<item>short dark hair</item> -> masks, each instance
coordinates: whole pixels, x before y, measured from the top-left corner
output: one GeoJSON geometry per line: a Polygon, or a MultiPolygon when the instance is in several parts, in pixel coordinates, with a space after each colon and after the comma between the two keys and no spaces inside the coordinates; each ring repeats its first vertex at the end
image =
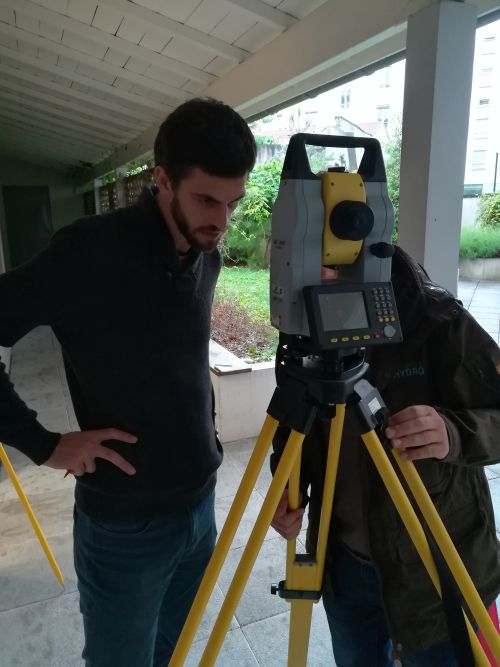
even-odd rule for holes
{"type": "Polygon", "coordinates": [[[211,175],[222,177],[240,177],[252,170],[256,159],[256,144],[252,133],[246,122],[234,109],[220,101],[210,98],[194,98],[178,106],[160,126],[154,145],[155,164],[164,168],[174,185],[187,175],[192,168],[197,167],[211,175]]]}

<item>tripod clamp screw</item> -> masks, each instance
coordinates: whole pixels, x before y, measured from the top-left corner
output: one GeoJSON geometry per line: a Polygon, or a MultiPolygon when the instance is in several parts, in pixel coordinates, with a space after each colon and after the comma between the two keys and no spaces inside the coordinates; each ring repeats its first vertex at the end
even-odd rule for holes
{"type": "Polygon", "coordinates": [[[285,582],[284,580],[277,584],[271,584],[271,594],[276,595],[282,598],[290,600],[294,599],[319,601],[321,597],[321,591],[303,590],[291,590],[285,588],[285,582]]]}

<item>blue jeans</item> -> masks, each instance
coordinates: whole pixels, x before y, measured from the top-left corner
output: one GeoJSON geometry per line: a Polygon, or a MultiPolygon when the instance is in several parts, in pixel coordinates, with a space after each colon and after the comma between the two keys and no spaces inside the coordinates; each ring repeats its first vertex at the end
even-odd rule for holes
{"type": "MultiPolygon", "coordinates": [[[[396,663],[392,659],[392,646],[384,612],[377,574],[374,567],[368,562],[357,558],[341,544],[336,543],[330,562],[326,564],[323,591],[323,602],[331,633],[333,650],[337,667],[393,667],[396,663]]],[[[402,658],[402,667],[458,667],[451,644],[447,641],[402,658]]]]}
{"type": "Polygon", "coordinates": [[[75,510],[74,541],[75,566],[84,625],[85,645],[82,656],[87,667],[166,667],[169,661],[215,544],[216,534],[214,511],[214,491],[208,497],[192,508],[177,511],[172,515],[147,522],[116,525],[94,521],[80,511],[75,510]]]}

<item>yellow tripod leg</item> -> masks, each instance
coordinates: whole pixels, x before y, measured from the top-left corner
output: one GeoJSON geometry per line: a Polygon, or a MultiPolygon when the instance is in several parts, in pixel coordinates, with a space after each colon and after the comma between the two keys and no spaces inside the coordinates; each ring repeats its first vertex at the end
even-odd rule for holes
{"type": "Polygon", "coordinates": [[[1,442],[0,445],[0,459],[3,463],[27,515],[49,563],[58,581],[64,588],[64,580],[60,569],[36,517],[24,492],[5,450],[1,442]]]}
{"type": "MultiPolygon", "coordinates": [[[[286,590],[296,590],[320,591],[322,587],[324,568],[330,525],[342,434],[345,414],[345,404],[338,404],[336,408],[336,414],[331,424],[320,520],[316,553],[314,562],[304,562],[296,558],[296,540],[289,540],[287,544],[287,574],[285,586],[286,590]]],[[[288,654],[288,667],[306,667],[312,614],[312,609],[317,600],[311,600],[291,599],[291,609],[288,654]]],[[[290,507],[295,509],[299,504],[300,461],[296,461],[290,479],[289,489],[290,507]]]]}
{"type": "Polygon", "coordinates": [[[264,502],[238,566],[200,662],[198,667],[209,667],[214,665],[228,629],[233,615],[267,532],[286,484],[290,476],[293,465],[300,453],[304,435],[295,431],[292,431],[282,455],[267,493],[264,502]]]}
{"type": "MultiPolygon", "coordinates": [[[[361,435],[362,439],[382,479],[398,512],[440,597],[442,596],[439,578],[424,531],[412,506],[390,462],[376,433],[373,430],[361,435]]],[[[477,667],[489,667],[489,662],[468,619],[464,614],[470,640],[477,667]]]]}
{"type": "Polygon", "coordinates": [[[268,415],[265,420],[243,477],[216,545],[214,552],[208,565],[185,624],[169,663],[169,667],[181,667],[184,663],[209,600],[241,519],[268,451],[269,447],[278,425],[277,421],[268,415]]]}
{"type": "Polygon", "coordinates": [[[313,604],[313,600],[291,600],[291,607],[288,652],[288,667],[306,667],[308,653],[313,604]]]}
{"type": "Polygon", "coordinates": [[[325,477],[321,515],[318,534],[317,555],[317,559],[321,564],[321,570],[318,568],[316,576],[316,586],[318,590],[322,587],[324,564],[328,542],[336,481],[345,414],[345,404],[338,404],[336,407],[336,414],[332,421],[330,433],[329,445],[325,477]]]}
{"type": "MultiPolygon", "coordinates": [[[[305,667],[307,660],[313,600],[290,599],[291,609],[289,628],[288,659],[288,667],[305,667]]],[[[289,590],[309,590],[307,583],[311,581],[311,566],[304,565],[306,577],[302,576],[301,568],[296,559],[296,538],[287,541],[286,573],[285,588],[289,590]]],[[[297,456],[290,476],[288,502],[290,508],[295,509],[299,507],[300,474],[301,460],[297,456]]]]}
{"type": "Polygon", "coordinates": [[[401,459],[399,451],[393,449],[393,454],[408,485],[426,521],[433,536],[440,548],[448,566],[458,585],[496,660],[500,665],[500,637],[451,539],[415,467],[411,461],[405,461],[401,459]]]}

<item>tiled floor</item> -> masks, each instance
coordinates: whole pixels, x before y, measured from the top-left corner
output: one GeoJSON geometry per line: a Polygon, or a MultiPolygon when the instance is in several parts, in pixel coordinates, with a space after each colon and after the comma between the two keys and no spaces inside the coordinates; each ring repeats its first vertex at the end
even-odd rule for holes
{"type": "MultiPolygon", "coordinates": [[[[4,470],[0,470],[0,667],[82,667],[81,652],[83,638],[72,558],[72,506],[73,482],[71,476],[64,479],[61,472],[36,466],[16,451],[9,449],[9,455],[63,571],[66,586],[63,591],[55,580],[4,470]]],[[[284,578],[285,542],[270,529],[216,665],[227,667],[282,667],[286,666],[289,610],[286,602],[269,594],[270,584],[284,578]]],[[[39,413],[39,418],[46,427],[61,431],[77,429],[64,375],[60,353],[49,330],[38,329],[18,344],[13,351],[12,379],[21,396],[39,413]]],[[[197,665],[207,636],[228,586],[268,486],[270,476],[265,466],[252,494],[249,506],[225,565],[187,664],[191,667],[197,665]]],[[[218,480],[216,507],[218,525],[222,526],[253,447],[253,440],[243,440],[225,445],[226,456],[218,480]]],[[[500,328],[500,284],[485,282],[460,282],[459,295],[472,313],[498,342],[500,328]]],[[[334,666],[325,616],[321,605],[315,605],[308,665],[312,667],[334,666]]],[[[487,469],[500,530],[500,464],[487,469]]]]}

